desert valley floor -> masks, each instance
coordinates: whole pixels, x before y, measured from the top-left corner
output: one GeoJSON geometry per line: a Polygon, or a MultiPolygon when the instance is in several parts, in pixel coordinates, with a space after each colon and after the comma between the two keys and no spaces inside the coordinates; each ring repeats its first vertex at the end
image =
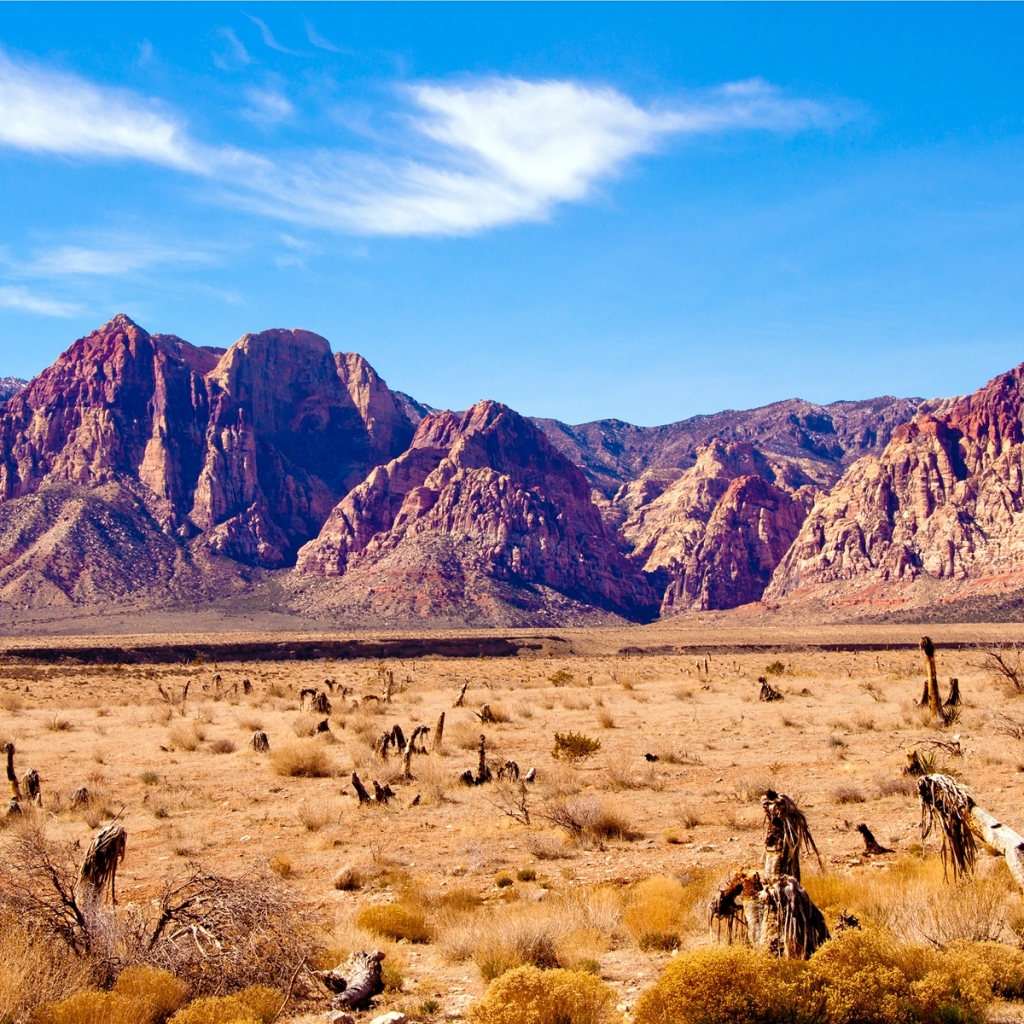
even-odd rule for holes
{"type": "MultiPolygon", "coordinates": [[[[909,747],[972,786],[981,804],[1019,830],[1024,826],[1024,695],[996,670],[986,650],[1024,640],[1021,625],[932,626],[941,688],[957,676],[964,702],[958,722],[939,730],[918,705],[925,668],[916,644],[923,627],[719,628],[661,626],[640,629],[531,631],[535,648],[516,657],[118,664],[45,663],[19,658],[18,649],[56,642],[27,637],[6,641],[0,671],[0,741],[14,741],[18,771],[39,770],[44,810],[32,812],[53,837],[87,843],[96,828],[115,815],[128,831],[127,857],[117,882],[122,905],[146,903],[166,878],[196,861],[227,875],[269,869],[309,903],[336,955],[374,946],[386,951],[390,985],[365,1020],[392,1008],[424,1020],[458,1018],[486,988],[487,951],[518,928],[548,929],[559,964],[585,964],[615,987],[626,1012],[674,954],[643,941],[650,930],[672,931],[684,947],[708,941],[707,899],[731,874],[762,859],[761,794],[768,786],[794,796],[805,812],[823,861],[806,865],[805,885],[831,921],[843,908],[878,919],[909,939],[935,941],[973,915],[996,938],[1024,929],[1024,906],[1000,859],[983,856],[973,883],[944,887],[935,836],[922,843],[915,783],[902,772],[909,747]],[[516,789],[497,782],[471,787],[458,783],[463,771],[476,769],[481,732],[493,770],[509,759],[536,779],[525,787],[530,823],[514,818],[516,789]],[[392,941],[361,930],[355,919],[366,906],[398,902],[426,941],[392,941]],[[397,722],[407,736],[420,724],[432,729],[406,780],[400,754],[381,761],[371,744],[397,722]],[[556,733],[583,733],[601,745],[575,766],[551,757],[556,733]],[[350,778],[354,769],[367,786],[390,784],[395,795],[386,806],[358,803],[350,778]],[[554,822],[567,806],[598,823],[577,843],[554,822]],[[302,711],[299,692],[308,687],[325,691],[333,707],[328,716],[302,711]],[[890,854],[868,858],[856,826],[864,821],[890,854]],[[319,759],[324,777],[292,777],[294,764],[319,759]],[[758,676],[767,676],[783,699],[760,702],[758,676]],[[89,806],[70,810],[69,797],[81,785],[92,793],[89,806]],[[257,729],[267,733],[270,754],[253,753],[249,740],[257,729]],[[161,696],[158,686],[173,700],[191,680],[184,714],[161,696]],[[380,696],[389,672],[394,680],[391,704],[362,697],[380,696]],[[445,712],[442,750],[434,751],[433,730],[445,712]],[[875,650],[827,650],[824,645],[875,645],[875,650]],[[329,717],[329,733],[313,734],[321,719],[329,717]],[[497,721],[480,723],[484,703],[497,721]]],[[[296,1001],[284,1019],[322,1020],[323,1004],[296,1001]]],[[[66,638],[67,655],[85,640],[66,638]]]]}

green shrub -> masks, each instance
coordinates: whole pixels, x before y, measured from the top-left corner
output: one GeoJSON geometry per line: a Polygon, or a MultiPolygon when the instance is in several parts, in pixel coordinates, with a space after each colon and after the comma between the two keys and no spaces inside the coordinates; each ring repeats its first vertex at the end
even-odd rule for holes
{"type": "Polygon", "coordinates": [[[365,907],[357,915],[356,922],[359,927],[374,933],[396,941],[402,939],[412,942],[421,943],[429,942],[431,937],[424,915],[420,910],[400,904],[393,903],[365,907]]]}
{"type": "Polygon", "coordinates": [[[469,1019],[476,1024],[617,1024],[623,1019],[615,1009],[616,996],[612,989],[590,973],[560,969],[542,970],[529,965],[508,971],[491,982],[484,997],[470,1008],[469,1019]]]}
{"type": "Polygon", "coordinates": [[[553,759],[566,761],[572,764],[580,763],[590,757],[601,749],[601,741],[587,736],[581,733],[571,732],[565,734],[555,733],[552,754],[553,759]]]}
{"type": "Polygon", "coordinates": [[[559,669],[548,677],[549,681],[555,686],[562,686],[571,683],[574,679],[573,673],[565,669],[559,669]]]}

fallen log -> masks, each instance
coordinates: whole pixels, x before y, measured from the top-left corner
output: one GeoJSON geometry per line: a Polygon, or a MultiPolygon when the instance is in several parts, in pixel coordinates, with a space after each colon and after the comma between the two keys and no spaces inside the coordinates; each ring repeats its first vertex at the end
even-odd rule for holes
{"type": "Polygon", "coordinates": [[[336,993],[330,1004],[332,1009],[342,1009],[355,1010],[365,1008],[372,998],[383,991],[382,972],[382,963],[386,955],[379,950],[371,953],[357,952],[352,953],[346,962],[329,971],[315,972],[315,976],[322,982],[329,991],[336,993]]]}

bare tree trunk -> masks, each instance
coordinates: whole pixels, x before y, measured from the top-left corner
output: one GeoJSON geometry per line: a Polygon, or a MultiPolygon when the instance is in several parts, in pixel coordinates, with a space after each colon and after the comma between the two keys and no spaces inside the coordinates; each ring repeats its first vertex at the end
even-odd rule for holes
{"type": "Polygon", "coordinates": [[[930,637],[925,636],[920,639],[920,647],[926,659],[927,677],[925,689],[927,700],[921,703],[926,702],[933,717],[939,717],[944,721],[945,717],[939,692],[937,679],[934,644],[930,637]]]}
{"type": "Polygon", "coordinates": [[[1008,869],[1020,888],[1024,893],[1024,837],[1003,824],[987,811],[975,805],[971,811],[969,824],[972,830],[985,844],[1005,857],[1008,869]]]}
{"type": "Polygon", "coordinates": [[[41,784],[40,777],[36,769],[31,769],[24,777],[25,790],[28,798],[38,807],[42,807],[41,788],[41,784]]]}
{"type": "Polygon", "coordinates": [[[353,770],[351,778],[352,784],[356,792],[360,804],[371,802],[374,800],[367,791],[359,778],[357,773],[353,770]]]}
{"type": "Polygon", "coordinates": [[[22,799],[21,790],[14,766],[14,762],[15,748],[13,742],[6,743],[6,750],[7,760],[6,764],[7,778],[10,785],[11,799],[20,803],[22,799]]]}
{"type": "Polygon", "coordinates": [[[943,706],[944,709],[951,709],[961,705],[961,698],[958,678],[950,678],[950,685],[949,694],[943,706]]]}
{"type": "Polygon", "coordinates": [[[445,724],[445,713],[443,710],[439,716],[435,731],[433,746],[434,751],[440,753],[442,749],[444,724],[445,724]]]}
{"type": "Polygon", "coordinates": [[[462,707],[468,685],[468,681],[465,681],[462,686],[458,697],[453,707],[462,707]]]}
{"type": "Polygon", "coordinates": [[[880,845],[867,825],[863,823],[857,826],[857,830],[863,837],[865,844],[865,853],[869,855],[880,855],[893,852],[891,850],[880,845]]]}

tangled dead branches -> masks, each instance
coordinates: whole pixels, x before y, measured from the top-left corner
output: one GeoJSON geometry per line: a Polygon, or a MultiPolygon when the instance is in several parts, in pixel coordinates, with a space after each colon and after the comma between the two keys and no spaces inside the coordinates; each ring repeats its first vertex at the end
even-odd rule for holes
{"type": "Polygon", "coordinates": [[[800,848],[813,852],[820,865],[821,858],[813,839],[806,818],[792,798],[768,789],[761,800],[765,815],[766,832],[765,843],[765,872],[769,875],[787,875],[800,880],[800,848]]]}

